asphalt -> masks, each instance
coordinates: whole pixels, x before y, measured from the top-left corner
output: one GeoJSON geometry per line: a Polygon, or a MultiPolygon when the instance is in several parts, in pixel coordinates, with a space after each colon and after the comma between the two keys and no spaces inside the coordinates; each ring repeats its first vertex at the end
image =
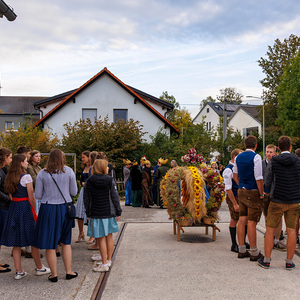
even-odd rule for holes
{"type": "MultiPolygon", "coordinates": [[[[123,213],[120,224],[125,224],[125,228],[102,295],[101,299],[240,299],[283,299],[299,297],[300,258],[295,254],[294,261],[296,268],[291,271],[284,270],[286,252],[274,250],[272,254],[271,268],[266,270],[258,266],[256,262],[251,262],[247,259],[238,259],[237,254],[230,251],[230,238],[228,229],[230,217],[225,202],[220,211],[220,221],[217,225],[221,232],[217,232],[216,241],[212,241],[210,229],[207,236],[204,228],[185,227],[179,243],[173,233],[173,225],[169,219],[166,211],[155,206],[151,209],[126,207],[122,201],[123,213]]],[[[73,232],[72,246],[73,252],[73,270],[79,273],[79,277],[69,281],[65,280],[62,258],[58,258],[58,283],[50,283],[45,276],[35,276],[33,259],[22,258],[23,269],[29,273],[27,277],[18,281],[14,279],[14,271],[0,274],[1,299],[91,299],[100,274],[92,271],[93,263],[89,258],[96,252],[88,250],[85,242],[74,244],[78,231],[76,226],[73,232]]],[[[9,263],[14,270],[10,247],[2,247],[0,254],[0,262],[9,263]]],[[[264,232],[264,224],[263,217],[258,227],[258,246],[263,252],[264,232]]],[[[46,264],[45,257],[42,262],[46,264]]]]}

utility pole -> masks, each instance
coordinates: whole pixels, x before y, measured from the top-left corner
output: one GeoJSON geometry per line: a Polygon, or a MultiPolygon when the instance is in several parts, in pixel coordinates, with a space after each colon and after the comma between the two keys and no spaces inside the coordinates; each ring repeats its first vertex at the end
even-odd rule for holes
{"type": "Polygon", "coordinates": [[[227,113],[226,98],[224,98],[224,102],[223,115],[223,143],[224,145],[227,135],[227,113]]]}

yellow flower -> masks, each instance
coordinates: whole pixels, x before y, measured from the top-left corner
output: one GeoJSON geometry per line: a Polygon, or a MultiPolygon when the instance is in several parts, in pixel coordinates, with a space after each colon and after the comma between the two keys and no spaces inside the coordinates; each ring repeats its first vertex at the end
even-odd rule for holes
{"type": "Polygon", "coordinates": [[[200,206],[201,202],[200,200],[196,200],[195,203],[197,206],[200,206]]]}
{"type": "Polygon", "coordinates": [[[200,196],[200,192],[199,191],[195,191],[194,196],[196,197],[194,198],[199,198],[200,196]]]}
{"type": "Polygon", "coordinates": [[[166,189],[166,185],[163,185],[163,189],[166,189]]]}
{"type": "Polygon", "coordinates": [[[213,207],[217,207],[217,203],[213,203],[212,206],[213,207]]]}
{"type": "Polygon", "coordinates": [[[200,185],[201,183],[200,179],[196,178],[198,179],[195,179],[194,184],[200,185]]]}
{"type": "Polygon", "coordinates": [[[201,188],[199,185],[194,185],[194,191],[196,192],[200,192],[201,188]]]}
{"type": "Polygon", "coordinates": [[[200,216],[200,210],[199,212],[197,211],[195,215],[198,219],[200,216]]]}

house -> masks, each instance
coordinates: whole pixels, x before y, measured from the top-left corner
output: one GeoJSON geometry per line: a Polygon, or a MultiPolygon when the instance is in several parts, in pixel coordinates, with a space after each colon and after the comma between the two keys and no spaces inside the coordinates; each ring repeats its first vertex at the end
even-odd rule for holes
{"type": "Polygon", "coordinates": [[[69,122],[73,123],[80,119],[91,119],[108,117],[109,121],[115,122],[119,119],[127,120],[131,119],[139,121],[143,127],[143,131],[148,133],[143,137],[150,142],[150,135],[154,136],[161,127],[169,135],[173,133],[179,134],[179,130],[170,122],[166,118],[168,112],[172,111],[174,107],[171,103],[157,98],[125,84],[106,68],[105,68],[77,89],[39,101],[35,102],[35,108],[39,110],[41,114],[41,119],[35,123],[35,126],[41,125],[55,133],[60,137],[65,133],[63,125],[69,122]]]}
{"type": "MultiPolygon", "coordinates": [[[[204,120],[206,127],[206,129],[209,130],[216,131],[218,127],[221,123],[219,118],[223,116],[224,104],[222,103],[207,102],[197,115],[195,117],[193,120],[193,124],[201,124],[204,120]]],[[[226,107],[227,113],[227,117],[230,117],[235,111],[239,106],[238,104],[227,104],[226,107]]]]}
{"type": "Polygon", "coordinates": [[[40,115],[39,111],[34,108],[34,103],[46,98],[44,97],[26,97],[4,96],[0,96],[0,131],[3,132],[7,131],[11,129],[16,129],[23,123],[27,121],[34,123],[40,119],[40,115]]]}
{"type": "Polygon", "coordinates": [[[228,126],[232,127],[234,131],[239,131],[243,137],[247,137],[249,135],[257,133],[262,136],[262,126],[261,122],[258,117],[259,113],[259,106],[253,105],[242,105],[240,106],[239,106],[231,117],[228,123],[228,126]]]}
{"type": "MultiPolygon", "coordinates": [[[[256,132],[260,133],[261,135],[262,129],[261,123],[258,117],[259,111],[259,106],[255,105],[241,104],[226,104],[226,108],[228,121],[228,127],[232,127],[234,131],[238,131],[245,137],[256,132]]],[[[193,120],[193,124],[199,124],[204,122],[207,130],[217,131],[218,127],[222,126],[221,117],[223,117],[224,104],[220,103],[208,102],[200,111],[193,120]]]]}

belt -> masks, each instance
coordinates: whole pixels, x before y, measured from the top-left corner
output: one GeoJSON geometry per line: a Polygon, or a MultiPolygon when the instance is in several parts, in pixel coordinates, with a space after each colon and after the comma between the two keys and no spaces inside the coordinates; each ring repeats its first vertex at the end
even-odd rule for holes
{"type": "Polygon", "coordinates": [[[27,197],[23,197],[25,198],[12,198],[12,201],[15,202],[28,201],[31,207],[32,213],[35,223],[36,223],[37,219],[37,216],[35,211],[31,203],[29,202],[29,198],[27,197]]]}

